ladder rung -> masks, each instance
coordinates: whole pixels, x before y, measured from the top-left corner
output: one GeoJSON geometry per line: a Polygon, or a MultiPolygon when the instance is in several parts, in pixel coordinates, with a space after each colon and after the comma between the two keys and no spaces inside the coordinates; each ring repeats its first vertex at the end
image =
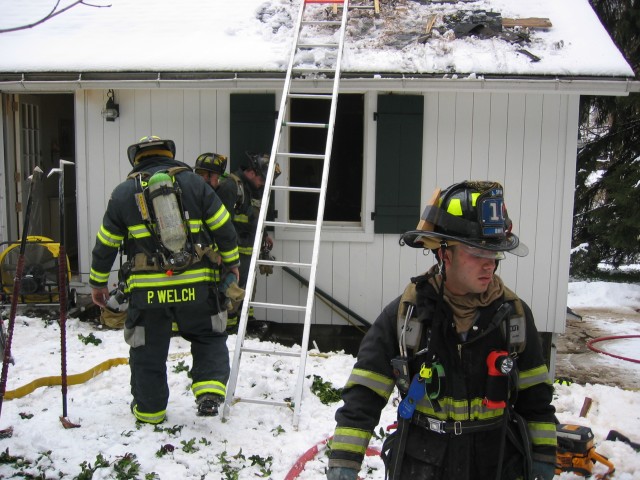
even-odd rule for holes
{"type": "Polygon", "coordinates": [[[278,151],[277,156],[283,157],[296,158],[313,159],[317,159],[324,160],[325,156],[324,154],[297,153],[285,152],[279,152],[278,151]]]}
{"type": "Polygon", "coordinates": [[[272,260],[257,260],[257,265],[269,265],[282,267],[305,268],[311,268],[311,264],[307,263],[297,262],[291,262],[272,260]]]}
{"type": "Polygon", "coordinates": [[[336,48],[340,45],[336,43],[306,43],[302,44],[298,44],[297,48],[300,49],[324,48],[336,48]]]}
{"type": "Polygon", "coordinates": [[[275,304],[273,303],[257,302],[249,302],[250,305],[254,307],[270,309],[277,309],[295,311],[299,311],[303,312],[306,311],[306,305],[275,304]]]}
{"type": "Polygon", "coordinates": [[[313,20],[309,20],[300,22],[304,25],[316,25],[337,26],[341,26],[343,22],[339,21],[335,21],[331,20],[332,21],[313,20]]]}
{"type": "Polygon", "coordinates": [[[272,185],[270,190],[277,190],[294,192],[315,193],[320,193],[321,189],[318,187],[301,187],[297,186],[279,185],[272,185]]]}
{"type": "Polygon", "coordinates": [[[292,69],[292,72],[297,73],[335,73],[336,70],[332,68],[327,68],[307,67],[297,67],[292,69]]]}
{"type": "Polygon", "coordinates": [[[260,349],[254,348],[242,347],[242,352],[254,353],[268,355],[288,356],[291,357],[300,357],[302,353],[298,352],[294,352],[290,351],[260,349]]]}
{"type": "Polygon", "coordinates": [[[283,126],[293,127],[310,128],[322,128],[326,129],[329,125],[325,123],[313,123],[295,122],[291,122],[285,121],[284,123],[283,121],[283,126]]]}
{"type": "Polygon", "coordinates": [[[253,403],[265,405],[277,406],[292,407],[292,402],[277,401],[273,401],[255,398],[248,398],[234,397],[232,403],[241,402],[249,403],[253,403]]]}
{"type": "Polygon", "coordinates": [[[311,223],[305,223],[285,222],[267,221],[263,223],[267,226],[280,227],[286,227],[306,229],[315,229],[316,225],[311,223]]]}
{"type": "Polygon", "coordinates": [[[317,94],[295,93],[289,93],[289,98],[306,99],[332,100],[333,96],[329,94],[317,94]]]}

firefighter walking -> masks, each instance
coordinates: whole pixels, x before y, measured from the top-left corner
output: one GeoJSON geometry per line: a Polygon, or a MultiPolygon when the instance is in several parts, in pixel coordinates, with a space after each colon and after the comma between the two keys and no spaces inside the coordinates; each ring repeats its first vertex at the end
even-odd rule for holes
{"type": "Polygon", "coordinates": [[[504,201],[502,185],[492,182],[463,182],[435,192],[416,230],[403,234],[401,242],[412,247],[433,250],[438,262],[425,274],[412,279],[402,296],[387,305],[361,343],[356,363],[343,392],[344,405],[336,411],[337,424],[332,442],[327,479],[332,480],[356,480],[371,435],[396,385],[402,398],[398,406],[397,430],[384,441],[383,456],[389,478],[430,480],[549,479],[553,478],[556,455],[556,426],[551,383],[531,310],[518,296],[506,287],[494,271],[507,252],[523,257],[529,251],[512,232],[504,201]]]}
{"type": "MultiPolygon", "coordinates": [[[[256,233],[264,185],[269,165],[269,157],[265,154],[246,153],[248,164],[227,176],[220,184],[217,189],[218,195],[231,215],[237,233],[240,258],[240,279],[239,286],[243,289],[245,288],[253,250],[253,246],[256,233]]],[[[228,323],[230,329],[237,327],[239,313],[241,309],[241,304],[234,313],[229,314],[228,323]]],[[[262,240],[263,248],[271,250],[274,241],[265,232],[262,240]]],[[[279,164],[276,165],[274,181],[280,173],[279,164]]],[[[249,312],[249,319],[254,321],[252,308],[249,312]]],[[[247,295],[252,295],[251,291],[247,295]]]]}
{"type": "Polygon", "coordinates": [[[226,312],[222,311],[215,282],[217,269],[202,249],[214,243],[218,246],[221,261],[238,276],[239,258],[235,232],[228,212],[213,190],[185,164],[175,160],[175,145],[173,141],[152,136],[146,137],[128,148],[127,154],[133,169],[126,180],[114,189],[98,232],[92,255],[90,281],[93,303],[105,308],[109,292],[107,286],[110,271],[120,249],[126,254],[127,261],[120,268],[121,286],[129,300],[124,335],[130,347],[131,390],[133,398],[130,409],[138,421],[155,424],[165,420],[169,396],[166,365],[173,323],[177,324],[179,333],[190,342],[193,364],[191,369],[192,391],[196,399],[198,415],[216,415],[226,393],[226,384],[230,371],[226,329],[226,312]]]}

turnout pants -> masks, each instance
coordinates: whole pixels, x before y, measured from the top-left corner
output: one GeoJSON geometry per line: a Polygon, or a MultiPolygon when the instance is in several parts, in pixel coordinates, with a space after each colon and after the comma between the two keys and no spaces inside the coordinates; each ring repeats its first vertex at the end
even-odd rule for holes
{"type": "Polygon", "coordinates": [[[172,307],[141,309],[131,304],[125,328],[125,338],[130,347],[131,391],[133,398],[132,408],[134,414],[139,420],[151,423],[158,423],[164,420],[169,394],[166,364],[172,332],[172,322],[176,323],[181,336],[190,342],[193,365],[191,370],[192,390],[196,398],[203,393],[212,393],[224,396],[230,372],[229,355],[227,344],[226,324],[216,314],[215,300],[210,296],[208,301],[172,307]]]}

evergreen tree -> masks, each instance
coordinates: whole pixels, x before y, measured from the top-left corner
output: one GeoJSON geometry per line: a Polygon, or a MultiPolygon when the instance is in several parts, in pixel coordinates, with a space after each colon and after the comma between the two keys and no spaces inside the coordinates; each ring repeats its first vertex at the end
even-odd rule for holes
{"type": "MultiPolygon", "coordinates": [[[[628,263],[637,263],[640,258],[640,94],[631,94],[627,97],[583,97],[581,101],[580,148],[578,153],[574,216],[573,247],[583,246],[572,258],[571,273],[576,276],[595,276],[600,262],[608,263],[615,268],[628,263]]],[[[632,67],[637,78],[640,71],[640,0],[589,0],[592,6],[616,44],[632,67]]]]}

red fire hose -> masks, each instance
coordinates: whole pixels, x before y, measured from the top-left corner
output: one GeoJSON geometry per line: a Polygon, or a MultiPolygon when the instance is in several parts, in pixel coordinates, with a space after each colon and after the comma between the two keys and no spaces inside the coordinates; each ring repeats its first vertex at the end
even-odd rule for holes
{"type": "MultiPolygon", "coordinates": [[[[319,442],[304,453],[295,463],[286,476],[284,480],[294,480],[298,478],[298,475],[304,471],[307,462],[314,459],[320,451],[324,449],[328,442],[334,437],[329,437],[319,442]]],[[[366,456],[376,456],[380,455],[380,451],[372,447],[368,447],[366,451],[366,456]]]]}
{"type": "Polygon", "coordinates": [[[614,354],[598,348],[593,345],[598,342],[615,340],[629,338],[640,338],[640,335],[620,335],[618,336],[612,336],[602,337],[590,340],[586,343],[588,348],[595,352],[600,353],[624,360],[636,363],[640,363],[640,359],[624,357],[624,356],[614,354]]]}

